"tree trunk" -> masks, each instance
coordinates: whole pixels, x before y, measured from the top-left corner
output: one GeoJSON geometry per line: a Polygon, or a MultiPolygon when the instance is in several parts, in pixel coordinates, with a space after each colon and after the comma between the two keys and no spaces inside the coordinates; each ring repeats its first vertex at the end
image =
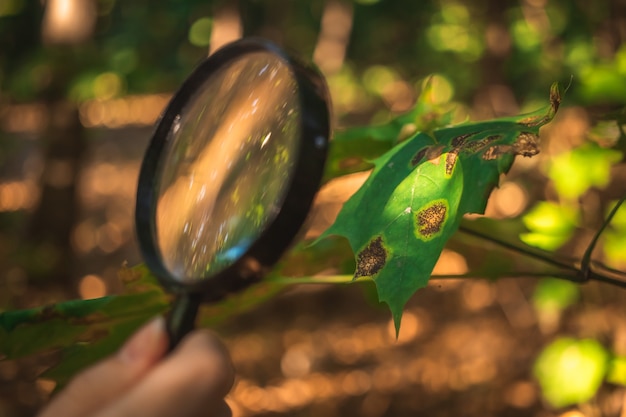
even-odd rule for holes
{"type": "Polygon", "coordinates": [[[41,197],[30,223],[28,237],[34,251],[34,261],[40,263],[34,272],[31,268],[31,276],[34,280],[33,284],[46,286],[50,284],[62,285],[73,297],[77,294],[75,279],[72,275],[72,266],[75,262],[71,242],[71,235],[79,210],[76,188],[80,172],[80,167],[85,148],[84,128],[80,122],[76,106],[63,99],[53,99],[48,102],[50,120],[42,139],[44,146],[44,170],[40,181],[41,197]]]}

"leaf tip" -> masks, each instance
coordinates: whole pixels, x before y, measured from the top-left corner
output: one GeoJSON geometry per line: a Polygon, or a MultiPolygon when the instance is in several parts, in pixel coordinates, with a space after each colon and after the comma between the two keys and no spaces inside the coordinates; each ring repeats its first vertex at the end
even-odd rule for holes
{"type": "MultiPolygon", "coordinates": [[[[560,83],[556,82],[551,85],[549,99],[551,108],[548,114],[550,121],[554,117],[560,105],[561,99],[561,93],[559,88],[559,84],[560,83]]],[[[565,89],[569,88],[569,86],[565,89]]],[[[571,86],[571,79],[570,84],[571,86]]]]}
{"type": "Polygon", "coordinates": [[[392,311],[392,316],[394,324],[396,341],[399,339],[399,335],[401,324],[401,322],[403,311],[401,308],[399,311],[394,311],[394,309],[390,307],[392,311]]]}

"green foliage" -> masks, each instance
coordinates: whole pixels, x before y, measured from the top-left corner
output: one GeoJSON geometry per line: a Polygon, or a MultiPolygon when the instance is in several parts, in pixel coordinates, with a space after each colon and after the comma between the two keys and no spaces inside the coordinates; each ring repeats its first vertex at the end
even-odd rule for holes
{"type": "MultiPolygon", "coordinates": [[[[626,248],[624,244],[626,237],[626,206],[621,205],[615,214],[610,224],[610,228],[607,229],[603,235],[604,241],[603,249],[607,259],[616,264],[626,264],[626,248]]],[[[607,213],[613,210],[617,202],[612,202],[607,209],[607,213]]]]}
{"type": "Polygon", "coordinates": [[[0,315],[0,350],[2,357],[11,359],[62,346],[69,340],[77,340],[81,334],[87,330],[87,324],[94,315],[100,314],[101,310],[111,301],[112,297],[105,297],[100,299],[83,301],[79,300],[71,301],[50,306],[33,309],[4,313],[0,315]]]}
{"type": "MultiPolygon", "coordinates": [[[[445,102],[438,102],[433,96],[437,77],[433,77],[427,79],[414,107],[407,113],[394,117],[390,121],[378,125],[353,127],[334,132],[332,144],[326,166],[325,181],[344,175],[369,169],[373,166],[372,161],[398,144],[415,135],[415,132],[430,133],[436,129],[449,126],[452,121],[454,110],[445,102]]],[[[387,69],[379,68],[370,72],[365,79],[372,89],[377,82],[373,79],[386,77],[387,69]]]]}
{"type": "Polygon", "coordinates": [[[579,295],[579,289],[576,284],[560,279],[548,278],[540,280],[535,289],[533,296],[533,304],[537,310],[548,312],[561,311],[575,303],[578,299],[579,295]]]}
{"type": "Polygon", "coordinates": [[[211,18],[205,17],[197,20],[192,24],[189,30],[189,42],[193,45],[203,47],[209,46],[211,37],[212,26],[213,24],[211,18]]]}
{"type": "Polygon", "coordinates": [[[531,156],[537,153],[538,128],[551,120],[560,102],[558,87],[554,85],[551,91],[551,105],[548,109],[516,118],[464,124],[455,127],[435,130],[432,134],[420,133],[396,147],[374,161],[375,168],[366,182],[344,206],[334,224],[321,236],[338,235],[347,238],[355,254],[357,266],[354,278],[370,277],[376,284],[380,301],[389,305],[398,332],[404,305],[416,290],[426,285],[436,262],[445,244],[457,229],[462,216],[467,213],[483,213],[491,190],[497,186],[500,175],[508,171],[515,155],[531,156]]]}
{"type": "Polygon", "coordinates": [[[618,385],[626,386],[626,356],[616,356],[611,359],[606,379],[607,382],[618,385]]]}
{"type": "Polygon", "coordinates": [[[520,235],[520,239],[527,244],[545,250],[555,250],[565,243],[572,235],[578,223],[578,209],[548,201],[539,201],[522,219],[524,225],[529,229],[529,233],[524,233],[520,235]]]}
{"type": "Polygon", "coordinates": [[[540,384],[544,398],[554,407],[562,407],[588,401],[593,397],[603,380],[608,368],[609,354],[601,344],[593,339],[578,340],[570,338],[559,338],[545,348],[538,358],[534,367],[534,374],[540,384]]]}
{"type": "MultiPolygon", "coordinates": [[[[156,280],[144,266],[120,270],[120,275],[128,294],[89,300],[79,300],[64,302],[35,309],[0,313],[0,358],[13,359],[38,353],[60,351],[61,358],[58,364],[45,372],[42,376],[63,385],[81,369],[114,352],[139,326],[153,317],[167,312],[171,303],[170,296],[162,291],[156,280]]],[[[203,307],[200,313],[200,326],[213,326],[274,296],[293,281],[271,279],[213,305],[203,307]]]]}
{"type": "Polygon", "coordinates": [[[591,187],[603,188],[608,184],[610,177],[610,167],[622,159],[622,153],[618,151],[601,147],[595,143],[591,142],[587,142],[581,146],[565,153],[555,156],[551,162],[548,174],[552,180],[559,195],[567,199],[574,199],[579,197],[591,187]]]}
{"type": "Polygon", "coordinates": [[[555,331],[565,309],[578,301],[580,294],[580,290],[577,284],[562,279],[550,278],[546,278],[540,280],[535,288],[532,299],[532,302],[536,312],[539,325],[542,331],[549,332],[555,331]]]}

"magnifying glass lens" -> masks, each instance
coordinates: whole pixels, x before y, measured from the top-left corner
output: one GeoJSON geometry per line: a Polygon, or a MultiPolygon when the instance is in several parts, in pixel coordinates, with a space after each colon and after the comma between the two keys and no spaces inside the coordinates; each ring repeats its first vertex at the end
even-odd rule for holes
{"type": "Polygon", "coordinates": [[[298,158],[301,112],[296,80],[289,66],[277,54],[261,51],[240,56],[222,67],[199,87],[172,124],[162,153],[158,162],[157,199],[155,226],[157,245],[163,264],[173,278],[183,283],[194,283],[208,278],[236,262],[276,216],[282,205],[298,158]]]}

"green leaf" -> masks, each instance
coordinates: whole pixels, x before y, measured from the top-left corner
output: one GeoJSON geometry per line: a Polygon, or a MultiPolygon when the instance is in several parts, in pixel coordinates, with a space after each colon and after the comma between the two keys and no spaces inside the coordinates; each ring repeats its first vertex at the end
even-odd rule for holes
{"type": "Polygon", "coordinates": [[[107,337],[120,323],[137,318],[144,321],[157,314],[163,313],[168,306],[168,297],[161,292],[151,292],[119,296],[110,296],[92,300],[78,300],[65,302],[30,310],[0,313],[0,355],[4,358],[10,359],[67,347],[79,343],[93,342],[107,337]]]}
{"type": "MultiPolygon", "coordinates": [[[[163,291],[157,281],[143,264],[132,268],[124,268],[118,273],[128,294],[89,300],[74,300],[30,310],[6,312],[0,314],[0,359],[10,359],[53,351],[60,351],[60,361],[40,376],[53,380],[61,387],[80,370],[115,352],[128,337],[141,325],[153,317],[167,312],[170,306],[170,296],[163,291]]],[[[217,303],[202,306],[197,320],[200,327],[215,326],[230,317],[254,307],[274,296],[287,286],[299,283],[299,280],[270,276],[264,281],[217,303]]]]}
{"type": "Polygon", "coordinates": [[[540,201],[526,214],[522,218],[524,225],[528,228],[530,232],[521,234],[520,239],[527,244],[545,250],[552,250],[556,249],[568,241],[574,232],[578,221],[578,211],[574,208],[547,201],[540,201]]]}
{"type": "Polygon", "coordinates": [[[626,246],[624,242],[626,238],[626,231],[610,229],[605,231],[603,238],[603,251],[606,258],[611,264],[620,266],[626,264],[626,246]]]}
{"type": "Polygon", "coordinates": [[[553,407],[563,407],[588,401],[593,397],[600,386],[607,371],[609,356],[605,348],[593,339],[578,340],[570,338],[560,338],[546,347],[537,359],[534,366],[534,374],[540,384],[543,396],[553,407]]]}
{"type": "MultiPolygon", "coordinates": [[[[626,205],[621,205],[617,210],[610,222],[611,228],[622,232],[626,232],[626,205]]],[[[615,207],[619,201],[612,201],[608,206],[605,213],[605,217],[609,215],[609,214],[615,207]]]]}
{"type": "MultiPolygon", "coordinates": [[[[110,296],[89,300],[73,300],[28,310],[4,312],[0,314],[0,357],[10,359],[48,351],[63,349],[76,345],[87,345],[102,340],[108,351],[113,351],[118,345],[109,336],[117,332],[119,326],[124,326],[127,322],[138,323],[143,322],[156,315],[165,312],[169,304],[169,296],[164,293],[155,279],[143,265],[132,268],[123,268],[119,274],[127,292],[125,295],[110,296]]],[[[96,360],[99,356],[92,356],[90,361],[96,360]]]]}
{"type": "Polygon", "coordinates": [[[117,325],[109,327],[106,337],[93,341],[85,342],[78,342],[65,348],[61,353],[61,359],[56,365],[42,373],[40,377],[46,379],[53,380],[56,384],[56,389],[61,388],[68,383],[71,378],[83,369],[108,356],[115,352],[134,331],[151,318],[151,315],[146,314],[138,317],[130,317],[121,321],[117,325]]]}
{"type": "Polygon", "coordinates": [[[37,352],[44,351],[62,346],[68,342],[76,339],[86,332],[91,315],[95,314],[109,302],[113,297],[106,297],[94,300],[86,300],[72,301],[33,309],[0,313],[0,357],[10,359],[29,355],[37,352]]]}
{"type": "Polygon", "coordinates": [[[400,144],[374,161],[375,168],[366,182],[345,204],[334,223],[319,239],[335,234],[347,238],[355,255],[357,264],[354,279],[365,277],[372,278],[376,285],[380,301],[389,305],[398,332],[403,307],[416,290],[425,286],[444,245],[457,229],[461,218],[466,213],[483,213],[490,193],[497,184],[501,174],[509,170],[515,155],[531,156],[537,153],[538,128],[553,118],[560,101],[557,85],[551,88],[551,107],[529,115],[478,123],[469,123],[450,128],[436,130],[431,134],[420,133],[400,144]]]}
{"type": "Polygon", "coordinates": [[[537,313],[539,326],[544,333],[552,332],[557,329],[563,310],[573,304],[577,301],[580,293],[579,287],[573,283],[562,279],[550,278],[546,278],[539,281],[534,291],[532,299],[533,304],[537,313]]]}
{"type": "Polygon", "coordinates": [[[204,47],[209,46],[211,38],[211,34],[213,27],[213,22],[211,18],[207,17],[203,17],[195,21],[191,26],[189,30],[188,38],[190,43],[195,46],[204,47]]]}
{"type": "Polygon", "coordinates": [[[539,281],[535,289],[532,300],[536,309],[540,311],[561,311],[573,304],[577,301],[580,291],[578,286],[571,282],[560,279],[552,278],[547,278],[539,281]]]}
{"type": "MultiPolygon", "coordinates": [[[[603,232],[603,251],[606,258],[613,266],[618,266],[626,264],[626,247],[623,242],[626,238],[626,205],[622,204],[618,208],[610,222],[610,226],[603,232]]],[[[606,215],[612,212],[618,202],[615,201],[610,203],[607,209],[606,215]]]]}
{"type": "Polygon", "coordinates": [[[606,378],[607,382],[619,385],[626,386],[626,356],[616,356],[611,360],[606,378]]]}
{"type": "Polygon", "coordinates": [[[550,166],[548,174],[552,180],[557,191],[562,197],[573,199],[578,198],[591,187],[596,187],[603,188],[608,184],[610,177],[610,170],[612,165],[620,161],[622,157],[622,153],[616,150],[603,148],[593,142],[587,142],[582,146],[554,157],[550,166]]]}

